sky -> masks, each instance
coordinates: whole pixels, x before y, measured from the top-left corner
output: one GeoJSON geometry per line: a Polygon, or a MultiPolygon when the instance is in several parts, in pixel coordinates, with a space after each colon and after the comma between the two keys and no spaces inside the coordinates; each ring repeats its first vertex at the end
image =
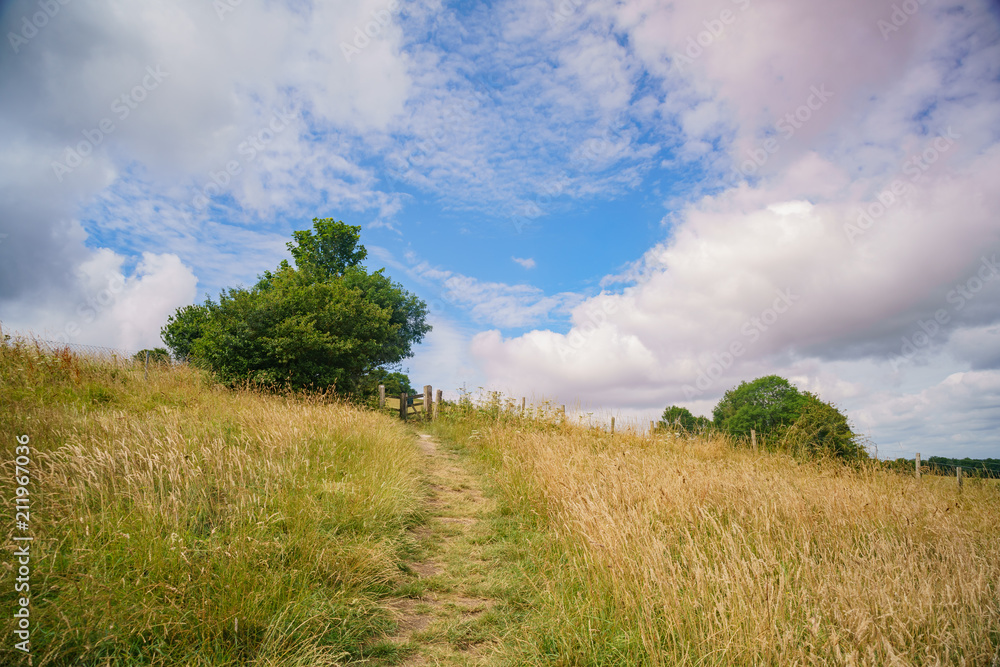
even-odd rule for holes
{"type": "Polygon", "coordinates": [[[427,302],[432,331],[404,363],[414,386],[495,390],[644,424],[675,403],[707,416],[726,389],[774,373],[840,407],[881,456],[1000,456],[1000,3],[925,0],[805,2],[778,0],[516,0],[489,2],[366,0],[17,0],[0,5],[0,325],[50,340],[134,350],[161,345],[159,330],[174,310],[242,284],[289,257],[285,243],[316,216],[360,226],[369,269],[380,269],[427,302]]]}

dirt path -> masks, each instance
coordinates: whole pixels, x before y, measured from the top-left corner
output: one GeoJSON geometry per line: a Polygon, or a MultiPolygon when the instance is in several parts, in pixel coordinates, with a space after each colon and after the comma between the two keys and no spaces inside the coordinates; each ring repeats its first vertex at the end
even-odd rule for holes
{"type": "Polygon", "coordinates": [[[483,496],[478,479],[464,468],[457,455],[448,452],[431,436],[421,433],[419,445],[427,460],[427,477],[430,487],[428,523],[411,531],[416,544],[415,557],[408,563],[410,580],[400,588],[403,596],[390,600],[390,607],[396,611],[399,628],[397,634],[389,639],[404,649],[406,657],[398,665],[485,665],[496,643],[497,618],[496,601],[489,597],[490,564],[483,551],[489,535],[488,516],[493,509],[493,502],[483,496]]]}

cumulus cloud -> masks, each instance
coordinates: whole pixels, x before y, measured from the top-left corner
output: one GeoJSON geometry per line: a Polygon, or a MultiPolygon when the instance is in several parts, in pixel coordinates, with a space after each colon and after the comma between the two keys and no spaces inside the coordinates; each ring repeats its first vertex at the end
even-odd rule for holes
{"type": "Polygon", "coordinates": [[[131,275],[127,277],[122,273],[125,258],[104,248],[92,253],[76,267],[72,290],[39,302],[19,302],[4,305],[3,329],[60,343],[76,343],[130,350],[160,346],[159,330],[176,308],[191,302],[195,298],[197,279],[176,255],[144,253],[131,275]]]}
{"type": "MultiPolygon", "coordinates": [[[[398,196],[378,191],[371,169],[358,166],[361,137],[380,135],[401,112],[411,84],[406,59],[400,52],[401,30],[381,0],[363,0],[311,5],[243,5],[219,14],[212,4],[189,1],[120,6],[107,3],[64,4],[43,28],[0,58],[0,94],[6,101],[0,114],[0,133],[7,147],[0,160],[0,284],[0,306],[5,324],[20,323],[62,335],[78,304],[94,296],[85,277],[95,262],[107,262],[107,246],[131,250],[129,257],[113,253],[138,301],[126,290],[73,340],[125,345],[154,341],[167,303],[150,297],[159,284],[167,301],[194,297],[188,266],[195,266],[207,290],[245,281],[277,260],[284,248],[273,231],[253,229],[255,222],[282,212],[307,216],[298,209],[307,198],[389,219],[399,208],[398,196]],[[355,41],[354,27],[365,28],[377,14],[377,33],[349,60],[339,45],[355,41]],[[260,247],[261,263],[250,263],[244,251],[260,247]],[[235,246],[243,256],[238,262],[227,257],[235,246]],[[143,250],[168,251],[160,261],[143,250]],[[123,317],[131,311],[133,323],[121,328],[123,317]]],[[[22,18],[37,12],[36,2],[8,2],[0,15],[3,35],[22,33],[22,18]]],[[[424,11],[417,2],[406,11],[424,11]]]]}
{"type": "MultiPolygon", "coordinates": [[[[292,221],[312,218],[316,208],[365,216],[369,228],[408,232],[399,219],[411,202],[436,200],[446,210],[505,225],[507,233],[537,231],[561,207],[647,188],[645,206],[662,206],[662,234],[602,279],[566,290],[479,276],[371,245],[369,252],[418,284],[438,327],[422,347],[421,372],[439,364],[454,384],[463,373],[526,395],[542,393],[645,413],[679,401],[704,414],[726,387],[774,371],[857,410],[860,420],[890,438],[928,431],[901,429],[914,416],[967,404],[984,426],[1000,420],[974,393],[992,397],[998,358],[1000,284],[989,271],[1000,248],[995,174],[1000,173],[1000,23],[990,2],[925,2],[900,19],[891,0],[801,4],[771,0],[515,2],[452,9],[435,2],[242,3],[219,16],[211,3],[156,1],[133,5],[69,3],[34,37],[0,60],[0,137],[0,318],[60,337],[76,321],[75,341],[150,346],[165,315],[200,292],[247,281],[281,259],[292,221]],[[444,316],[451,307],[466,323],[444,316]]],[[[0,18],[6,35],[36,3],[9,2],[0,18]]],[[[531,270],[537,263],[504,249],[499,255],[531,270]]]]}
{"type": "MultiPolygon", "coordinates": [[[[540,330],[507,339],[498,330],[477,335],[470,346],[497,385],[520,391],[539,387],[564,398],[647,410],[677,401],[706,411],[724,390],[754,376],[780,371],[810,389],[826,382],[829,397],[859,405],[868,399],[881,406],[878,419],[865,412],[865,423],[904,421],[920,403],[949,392],[958,402],[974,377],[980,385],[994,381],[989,371],[889,400],[857,387],[866,380],[891,384],[926,359],[953,353],[982,368],[995,364],[995,329],[1000,311],[1000,281],[992,280],[992,255],[998,248],[1000,197],[989,176],[1000,171],[1000,149],[994,129],[1000,117],[999,92],[989,60],[997,54],[996,22],[981,23],[984,4],[948,12],[930,4],[888,40],[877,28],[886,6],[861,2],[806,9],[778,2],[718,3],[630,3],[605,10],[627,31],[636,56],[668,78],[704,74],[711,85],[696,92],[710,100],[693,106],[685,99],[688,142],[700,141],[723,126],[714,119],[725,117],[733,129],[730,169],[739,176],[730,187],[684,207],[672,217],[671,235],[621,273],[605,277],[603,286],[626,285],[620,292],[590,297],[572,310],[572,329],[566,334],[540,330]],[[720,37],[692,53],[687,71],[678,60],[689,34],[693,39],[725,10],[737,16],[720,37]],[[828,382],[827,365],[855,360],[876,362],[850,382],[828,382]],[[790,136],[781,137],[774,125],[790,112],[790,136]],[[949,91],[963,91],[956,102],[949,91]]],[[[984,423],[996,424],[1000,413],[984,412],[984,423]]]]}

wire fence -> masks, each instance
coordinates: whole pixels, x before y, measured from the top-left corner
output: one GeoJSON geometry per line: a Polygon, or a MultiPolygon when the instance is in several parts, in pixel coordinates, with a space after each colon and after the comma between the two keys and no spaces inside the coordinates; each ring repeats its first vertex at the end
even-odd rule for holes
{"type": "Polygon", "coordinates": [[[925,461],[920,465],[927,468],[930,474],[955,474],[960,467],[964,475],[971,476],[980,476],[992,478],[1000,478],[1000,465],[993,464],[982,462],[972,462],[959,464],[936,461],[925,461]]]}
{"type": "Polygon", "coordinates": [[[130,359],[140,351],[91,345],[68,343],[35,339],[29,339],[29,342],[36,344],[42,349],[53,354],[66,349],[78,355],[106,360],[125,360],[130,359]]]}
{"type": "MultiPolygon", "coordinates": [[[[16,335],[0,335],[0,345],[23,345],[36,348],[42,353],[52,355],[58,354],[65,350],[75,355],[95,360],[116,363],[130,363],[134,361],[144,361],[144,358],[139,358],[140,350],[131,350],[123,348],[116,348],[94,345],[47,340],[30,336],[16,335]]],[[[157,356],[149,361],[163,361],[162,357],[157,356]]]]}
{"type": "MultiPolygon", "coordinates": [[[[74,343],[70,343],[27,337],[0,336],[0,345],[18,342],[36,346],[40,350],[50,354],[55,354],[67,349],[74,354],[90,358],[118,363],[124,363],[144,360],[136,356],[142,351],[74,343]]],[[[980,461],[970,461],[966,463],[953,463],[949,461],[935,460],[939,457],[931,457],[920,462],[921,473],[939,475],[956,475],[960,468],[963,476],[994,478],[1000,478],[1000,463],[980,461]]],[[[422,399],[418,396],[408,396],[407,406],[415,412],[421,409],[422,399]]],[[[399,398],[386,397],[383,393],[382,406],[399,409],[399,398]]],[[[911,460],[906,464],[912,474],[915,461],[911,460]]],[[[525,399],[521,398],[521,412],[525,410],[525,399]]],[[[614,431],[614,419],[612,418],[612,434],[614,431]]],[[[187,360],[182,359],[174,361],[182,363],[187,360]]],[[[562,406],[562,414],[565,415],[565,406],[562,406]]],[[[427,401],[432,405],[436,402],[427,401]]]]}

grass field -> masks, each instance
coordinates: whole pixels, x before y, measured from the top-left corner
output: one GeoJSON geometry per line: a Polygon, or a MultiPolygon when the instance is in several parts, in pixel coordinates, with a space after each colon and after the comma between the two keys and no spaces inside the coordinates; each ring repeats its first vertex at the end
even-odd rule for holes
{"type": "Polygon", "coordinates": [[[286,397],[221,389],[195,369],[152,365],[146,380],[141,367],[42,353],[30,345],[0,345],[0,434],[6,439],[0,473],[5,523],[0,664],[27,664],[14,648],[14,537],[15,437],[30,436],[32,666],[47,665],[532,665],[993,665],[1000,650],[1000,485],[969,478],[960,493],[953,478],[904,476],[872,465],[847,466],[743,449],[721,437],[685,438],[604,432],[557,422],[551,414],[529,419],[494,403],[450,409],[426,428],[444,444],[433,456],[421,451],[412,427],[389,416],[316,397],[286,397]]]}
{"type": "MultiPolygon", "coordinates": [[[[5,439],[0,491],[5,503],[5,583],[0,598],[3,609],[2,636],[12,638],[15,599],[12,570],[13,498],[15,436],[28,434],[31,448],[31,616],[33,665],[331,665],[359,657],[366,640],[392,629],[391,617],[378,601],[394,588],[407,527],[421,520],[418,458],[410,431],[391,419],[343,405],[222,390],[188,368],[151,366],[147,382],[140,366],[114,367],[68,355],[45,355],[28,346],[0,346],[0,431],[5,439]]],[[[11,639],[4,639],[0,664],[21,664],[11,639]]]]}
{"type": "Polygon", "coordinates": [[[537,586],[542,592],[529,637],[519,645],[521,664],[586,665],[939,665],[992,665],[1000,647],[1000,488],[991,480],[968,480],[960,494],[953,478],[925,477],[920,481],[868,465],[851,468],[836,462],[800,462],[786,455],[734,448],[725,438],[656,438],[527,421],[495,407],[450,414],[434,426],[439,435],[464,446],[487,465],[504,506],[533,530],[549,533],[548,548],[536,555],[537,586]]]}

